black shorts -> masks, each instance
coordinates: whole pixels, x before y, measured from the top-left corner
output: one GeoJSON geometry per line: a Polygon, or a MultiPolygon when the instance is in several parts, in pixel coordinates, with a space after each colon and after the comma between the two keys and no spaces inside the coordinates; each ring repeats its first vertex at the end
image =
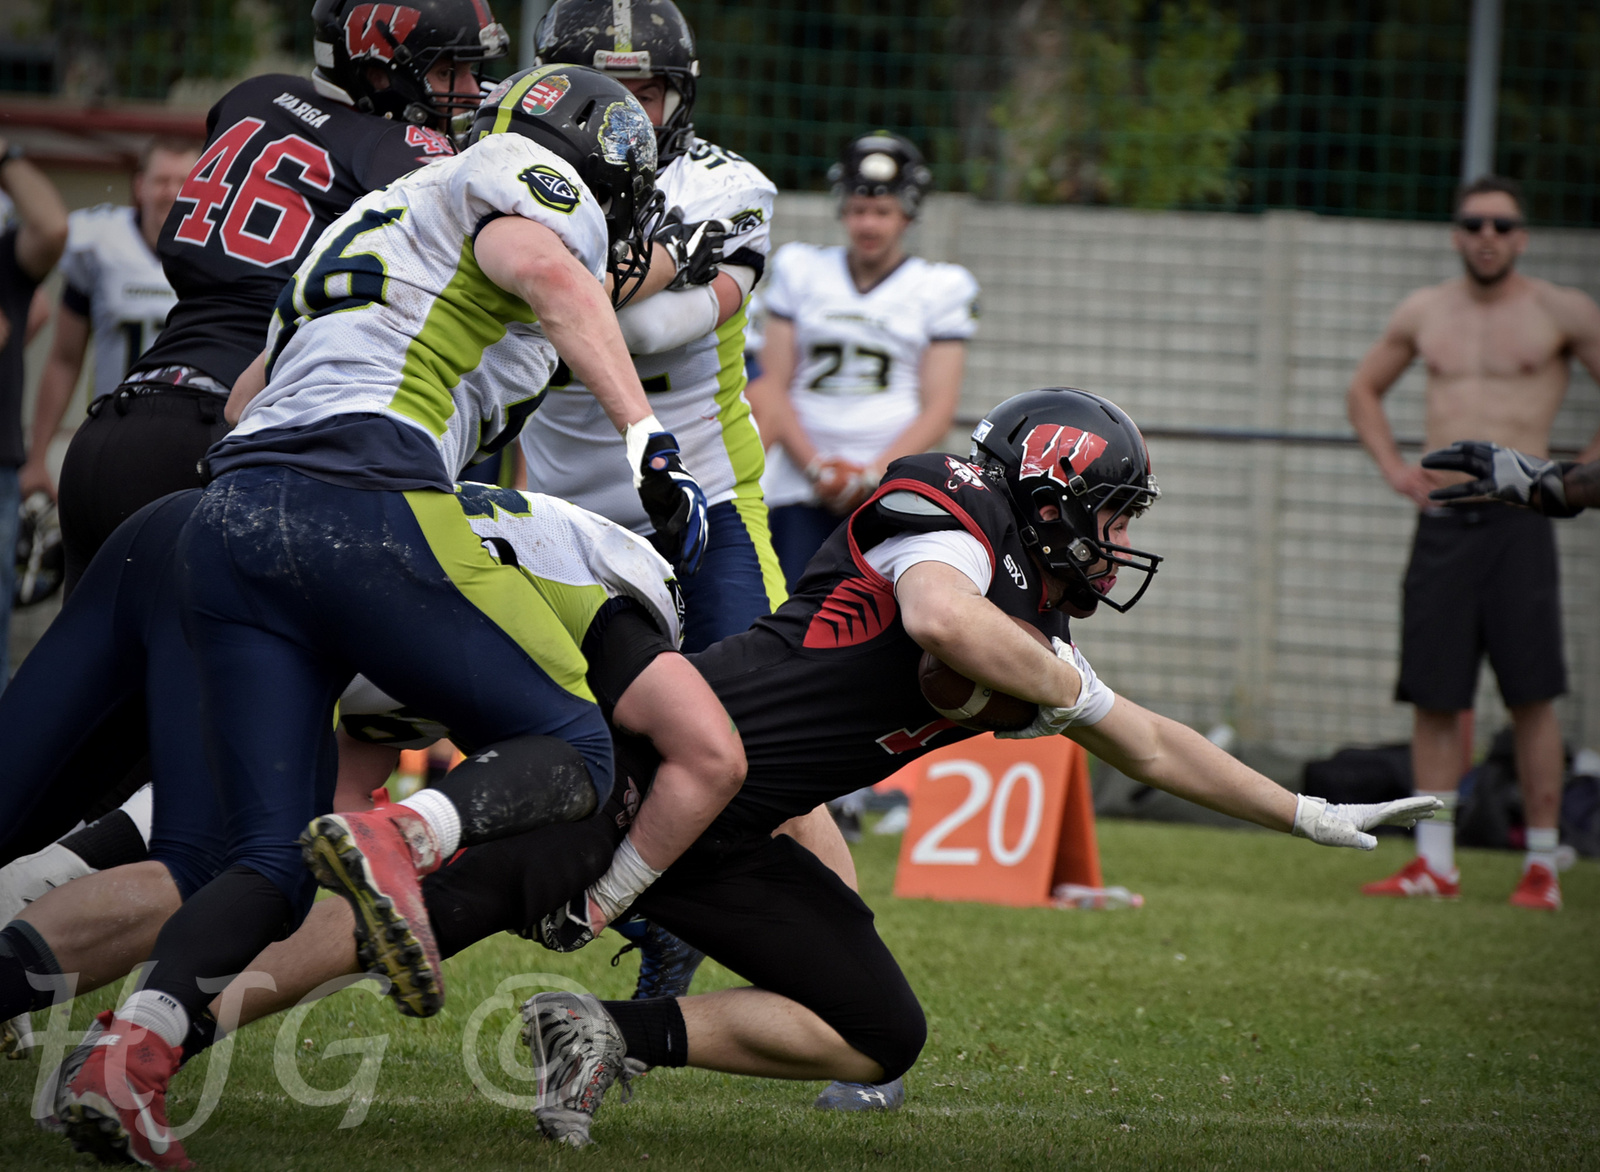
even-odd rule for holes
{"type": "MultiPolygon", "coordinates": [[[[836,875],[789,835],[745,840],[730,850],[692,849],[641,896],[632,910],[671,931],[756,986],[784,996],[814,1011],[856,1049],[881,1064],[886,1082],[910,1069],[926,1040],[926,1023],[918,1001],[891,953],[876,932],[872,910],[836,875]]],[[[541,918],[604,875],[636,807],[619,760],[617,783],[605,809],[581,823],[554,826],[473,847],[424,880],[423,890],[441,954],[447,957],[500,930],[530,936],[541,918]]]]}
{"type": "Polygon", "coordinates": [[[896,1079],[912,1067],[926,1040],[926,1023],[920,1004],[890,951],[876,931],[873,912],[836,874],[787,834],[747,840],[735,847],[714,851],[693,848],[640,897],[633,909],[707,954],[755,986],[786,997],[815,1012],[854,1048],[883,1066],[882,1082],[896,1079]]]}
{"type": "Polygon", "coordinates": [[[1567,691],[1562,644],[1558,567],[1551,521],[1538,513],[1506,506],[1491,506],[1420,516],[1404,586],[1401,668],[1395,698],[1432,711],[1459,711],[1473,708],[1479,662],[1486,651],[1506,705],[1513,706],[1552,699],[1567,691]]]}
{"type": "Polygon", "coordinates": [[[154,392],[134,394],[126,386],[91,403],[89,416],[75,433],[62,466],[59,512],[65,560],[65,590],[72,592],[94,554],[118,526],[145,505],[175,491],[205,487],[205,478],[196,465],[211,445],[231,429],[223,418],[224,398],[200,389],[173,387],[154,392]]]}

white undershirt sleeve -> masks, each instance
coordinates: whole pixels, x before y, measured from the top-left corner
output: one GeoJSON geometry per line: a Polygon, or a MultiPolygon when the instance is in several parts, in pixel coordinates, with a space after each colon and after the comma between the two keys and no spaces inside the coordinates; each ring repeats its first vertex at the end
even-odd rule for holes
{"type": "Polygon", "coordinates": [[[938,562],[951,566],[966,575],[974,584],[980,594],[986,594],[992,582],[993,568],[988,551],[978,539],[962,529],[927,533],[900,534],[887,539],[867,552],[866,560],[871,567],[892,582],[913,565],[928,561],[938,562]]]}

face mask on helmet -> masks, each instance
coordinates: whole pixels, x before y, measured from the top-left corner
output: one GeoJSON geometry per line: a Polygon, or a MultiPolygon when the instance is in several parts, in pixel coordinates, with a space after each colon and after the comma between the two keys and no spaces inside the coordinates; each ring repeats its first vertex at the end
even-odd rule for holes
{"type": "Polygon", "coordinates": [[[542,18],[534,37],[537,62],[584,65],[618,79],[660,78],[666,85],[663,121],[655,130],[658,167],[663,167],[688,149],[693,137],[691,117],[696,95],[699,66],[692,29],[672,0],[557,0],[542,18]]]}
{"type": "MultiPolygon", "coordinates": [[[[605,218],[608,234],[607,271],[612,275],[612,305],[621,309],[636,293],[650,270],[651,240],[665,215],[665,198],[655,187],[656,161],[654,132],[642,107],[621,84],[592,69],[567,65],[543,65],[503,80],[486,96],[465,136],[468,147],[490,133],[517,133],[555,153],[574,169],[605,218]]],[[[565,202],[568,211],[580,196],[554,171],[546,181],[554,187],[543,198],[565,202]]]]}
{"type": "Polygon", "coordinates": [[[894,195],[906,216],[914,219],[932,182],[932,175],[916,147],[906,139],[884,130],[851,141],[839,162],[830,167],[828,177],[841,211],[845,200],[852,195],[878,196],[894,195]]]}
{"type": "Polygon", "coordinates": [[[1076,617],[1086,617],[1102,603],[1125,613],[1142,597],[1163,558],[1125,543],[1125,523],[1142,514],[1161,495],[1142,438],[1130,419],[1110,402],[1080,390],[1030,392],[1001,404],[973,432],[973,459],[984,463],[1003,480],[1019,520],[1021,538],[1033,557],[1064,584],[1062,607],[1076,617]]]}
{"type": "Polygon", "coordinates": [[[483,0],[411,0],[410,4],[355,3],[350,0],[319,0],[312,11],[316,34],[314,49],[319,73],[345,91],[358,109],[415,124],[447,129],[453,116],[477,107],[480,97],[479,77],[483,63],[504,56],[510,40],[483,0]],[[435,91],[427,78],[436,65],[446,61],[456,64],[451,87],[435,91]],[[375,84],[373,70],[380,70],[383,81],[375,84]]]}

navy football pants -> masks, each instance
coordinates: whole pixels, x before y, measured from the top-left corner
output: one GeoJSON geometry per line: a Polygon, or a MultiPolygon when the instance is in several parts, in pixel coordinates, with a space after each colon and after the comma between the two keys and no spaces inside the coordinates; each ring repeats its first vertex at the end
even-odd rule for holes
{"type": "Polygon", "coordinates": [[[210,769],[222,787],[229,839],[227,865],[248,867],[269,878],[302,917],[315,891],[295,841],[313,817],[327,810],[336,771],[334,702],[357,671],[408,707],[430,714],[467,748],[534,733],[559,737],[581,752],[602,803],[611,790],[612,764],[610,734],[588,689],[582,652],[547,604],[516,568],[494,561],[471,530],[458,498],[446,492],[379,492],[329,484],[281,466],[245,468],[224,475],[208,489],[178,540],[184,628],[200,670],[202,728],[210,769]]]}

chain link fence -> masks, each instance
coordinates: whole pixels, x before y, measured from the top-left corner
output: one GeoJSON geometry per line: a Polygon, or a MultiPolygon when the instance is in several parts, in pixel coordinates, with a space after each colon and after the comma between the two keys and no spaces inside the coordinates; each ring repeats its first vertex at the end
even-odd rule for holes
{"type": "MultiPolygon", "coordinates": [[[[928,154],[940,189],[1029,202],[1258,211],[1273,208],[1403,219],[1446,217],[1460,168],[1470,4],[1460,0],[1328,0],[1313,7],[1287,0],[764,0],[680,0],[698,34],[704,73],[696,121],[704,136],[752,157],[783,189],[818,190],[845,140],[881,125],[906,133],[928,154]]],[[[311,38],[307,0],[11,0],[0,17],[0,90],[55,93],[78,101],[200,99],[228,79],[266,67],[309,66],[311,38]]],[[[1592,227],[1600,222],[1600,9],[1591,0],[1505,0],[1495,168],[1523,180],[1538,224],[1592,227]]],[[[523,6],[503,0],[498,11],[517,45],[523,6]]]]}

